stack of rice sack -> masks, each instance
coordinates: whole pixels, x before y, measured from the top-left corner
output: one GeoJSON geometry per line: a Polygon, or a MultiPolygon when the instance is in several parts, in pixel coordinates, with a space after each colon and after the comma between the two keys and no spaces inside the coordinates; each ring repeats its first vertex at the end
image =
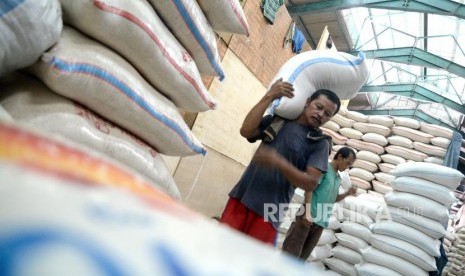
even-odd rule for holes
{"type": "Polygon", "coordinates": [[[385,195],[385,200],[388,208],[377,212],[379,216],[385,216],[387,220],[383,220],[372,225],[371,247],[361,252],[366,263],[356,267],[360,275],[389,275],[396,273],[403,275],[428,275],[428,271],[436,271],[435,257],[440,257],[440,239],[446,235],[446,228],[449,218],[449,208],[456,200],[453,192],[464,176],[457,170],[431,163],[423,162],[405,162],[397,166],[390,173],[396,177],[391,183],[393,190],[385,195]],[[380,273],[382,270],[390,274],[380,273]]]}
{"type": "Polygon", "coordinates": [[[344,275],[355,276],[357,272],[354,265],[360,264],[363,259],[361,253],[363,249],[367,248],[371,237],[371,233],[370,226],[375,222],[377,211],[384,203],[383,199],[375,195],[369,194],[362,194],[356,197],[352,196],[348,197],[338,204],[336,209],[337,217],[342,221],[339,233],[335,234],[337,241],[336,246],[332,249],[333,257],[324,259],[323,263],[332,270],[344,275]]]}
{"type": "Polygon", "coordinates": [[[299,275],[316,274],[313,270],[270,248],[248,238],[227,227],[215,224],[211,220],[193,212],[126,168],[122,168],[109,159],[95,152],[90,152],[78,145],[43,132],[11,124],[0,122],[0,246],[2,275],[189,275],[259,275],[299,275]]]}
{"type": "Polygon", "coordinates": [[[374,193],[379,196],[392,190],[389,183],[394,177],[389,173],[396,165],[408,162],[426,162],[442,164],[453,133],[452,130],[418,121],[410,118],[392,117],[376,115],[369,116],[342,108],[332,119],[322,127],[323,131],[334,139],[333,154],[340,146],[348,146],[357,151],[357,159],[350,173],[352,183],[360,189],[357,194],[365,192],[374,193]]]}
{"type": "Polygon", "coordinates": [[[8,45],[5,49],[8,56],[25,58],[26,62],[19,62],[18,67],[12,68],[8,60],[0,66],[0,74],[32,65],[25,70],[41,81],[21,74],[6,76],[0,83],[3,92],[0,101],[9,116],[19,123],[33,126],[75,141],[104,154],[133,169],[175,198],[179,198],[179,192],[158,152],[168,155],[183,156],[201,153],[205,155],[205,149],[188,128],[179,111],[200,112],[214,109],[217,103],[209,94],[202,81],[201,74],[223,77],[215,36],[212,27],[225,32],[247,33],[247,24],[239,1],[215,1],[214,5],[205,2],[201,6],[195,1],[177,1],[169,3],[113,0],[108,1],[88,0],[28,1],[7,5],[9,9],[0,18],[0,32],[15,36],[21,36],[21,45],[8,45]],[[30,22],[41,11],[43,18],[30,22]],[[204,15],[204,10],[215,23],[210,23],[204,15]],[[222,12],[212,12],[217,7],[222,12]],[[222,22],[218,22],[217,17],[223,17],[222,22]]]}
{"type": "Polygon", "coordinates": [[[452,233],[448,233],[444,239],[444,248],[447,254],[448,262],[445,267],[442,274],[444,276],[457,276],[465,274],[465,266],[463,261],[465,260],[465,227],[460,227],[452,233]]]}

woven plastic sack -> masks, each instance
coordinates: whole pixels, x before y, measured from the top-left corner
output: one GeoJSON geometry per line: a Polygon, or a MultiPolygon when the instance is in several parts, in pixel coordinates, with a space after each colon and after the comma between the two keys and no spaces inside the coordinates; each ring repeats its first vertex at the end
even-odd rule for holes
{"type": "Polygon", "coordinates": [[[409,148],[412,149],[413,147],[414,149],[412,140],[406,137],[397,135],[392,135],[394,136],[387,137],[388,142],[392,145],[393,145],[401,146],[405,148],[409,148]]]}
{"type": "Polygon", "coordinates": [[[423,216],[418,215],[405,209],[398,208],[389,206],[387,212],[388,212],[387,216],[394,221],[411,227],[416,229],[422,232],[435,239],[443,238],[446,234],[446,230],[443,225],[439,222],[428,218],[423,216]]]}
{"type": "Polygon", "coordinates": [[[157,13],[163,20],[163,21],[177,39],[188,51],[195,61],[199,69],[202,74],[218,76],[221,81],[224,77],[224,73],[221,67],[221,63],[216,40],[216,36],[207,20],[198,3],[194,0],[181,0],[169,1],[147,0],[155,9],[157,13]]]}
{"type": "Polygon", "coordinates": [[[420,122],[420,130],[424,132],[428,133],[434,136],[446,138],[450,140],[451,139],[453,135],[453,131],[451,129],[444,127],[436,125],[430,124],[424,122],[420,122]]]}
{"type": "Polygon", "coordinates": [[[0,90],[4,91],[0,95],[0,106],[5,107],[17,123],[24,124],[48,133],[56,135],[109,157],[115,162],[132,169],[147,178],[147,182],[177,199],[181,198],[180,193],[162,158],[154,149],[138,138],[124,130],[102,118],[86,108],[50,91],[47,87],[35,79],[18,75],[8,80],[0,81],[0,90]]]}
{"type": "Polygon", "coordinates": [[[436,262],[434,258],[421,249],[410,243],[396,238],[384,235],[373,234],[370,242],[373,247],[382,251],[389,254],[399,257],[412,263],[426,271],[437,271],[436,262]]]}
{"type": "Polygon", "coordinates": [[[400,164],[393,170],[389,173],[398,177],[403,176],[409,176],[416,177],[430,181],[447,187],[451,190],[454,191],[460,183],[464,176],[461,172],[455,169],[436,164],[425,162],[416,162],[414,163],[406,163],[400,164]]]}
{"type": "Polygon", "coordinates": [[[197,0],[200,6],[211,26],[213,30],[220,32],[233,33],[238,34],[249,35],[249,29],[247,21],[241,6],[241,3],[237,0],[218,0],[214,1],[208,0],[197,0]]]}
{"type": "Polygon", "coordinates": [[[370,247],[362,251],[363,256],[365,261],[389,268],[398,272],[402,275],[408,275],[423,276],[421,275],[427,276],[428,274],[426,271],[408,261],[401,258],[384,252],[379,250],[372,247],[370,247]]]}
{"type": "Polygon", "coordinates": [[[419,129],[420,127],[420,123],[418,120],[411,118],[397,117],[393,117],[395,125],[398,126],[402,126],[414,129],[419,129]]]}
{"type": "Polygon", "coordinates": [[[430,181],[415,177],[398,177],[390,183],[391,185],[396,191],[410,193],[423,196],[433,200],[449,208],[452,204],[458,201],[453,192],[448,188],[444,186],[430,181]]]}
{"type": "Polygon", "coordinates": [[[192,133],[188,127],[174,104],[148,84],[130,64],[114,52],[102,45],[87,38],[70,27],[66,27],[58,44],[42,55],[41,60],[29,69],[52,90],[57,93],[80,103],[112,122],[130,131],[145,141],[162,154],[169,155],[183,156],[206,152],[204,148],[192,133]]]}
{"type": "Polygon", "coordinates": [[[32,64],[39,58],[41,54],[58,41],[63,26],[61,9],[60,4],[57,0],[23,0],[21,1],[3,0],[0,5],[0,77],[9,72],[26,67],[32,64]]]}
{"type": "Polygon", "coordinates": [[[360,253],[356,251],[341,245],[336,245],[332,250],[334,257],[344,261],[351,264],[356,264],[361,263],[363,259],[361,254],[360,253]]]}
{"type": "Polygon", "coordinates": [[[373,124],[377,124],[385,126],[389,128],[393,126],[394,122],[393,119],[387,116],[379,115],[372,115],[368,116],[368,122],[373,124]]]}
{"type": "Polygon", "coordinates": [[[365,262],[364,263],[356,265],[355,264],[355,268],[359,276],[401,276],[403,275],[387,267],[371,263],[365,262]]]}
{"type": "Polygon", "coordinates": [[[294,90],[294,98],[282,97],[273,101],[269,111],[287,119],[295,119],[302,113],[307,99],[316,91],[320,89],[326,89],[335,92],[341,100],[353,98],[368,78],[368,69],[363,51],[356,57],[346,53],[330,51],[309,51],[297,55],[288,60],[280,69],[271,82],[270,86],[278,79],[283,78],[283,80],[293,84],[294,90]]]}
{"type": "Polygon", "coordinates": [[[179,43],[147,1],[105,0],[60,0],[63,10],[65,23],[74,27],[89,36],[109,46],[129,61],[145,79],[161,93],[167,97],[177,106],[187,111],[194,112],[206,111],[215,108],[216,102],[208,92],[203,83],[196,64],[184,47],[179,43]]]}
{"type": "Polygon", "coordinates": [[[357,273],[353,265],[347,262],[337,258],[333,257],[334,258],[327,258],[323,260],[324,264],[330,268],[330,270],[334,271],[343,275],[350,276],[357,276],[357,273]]]}

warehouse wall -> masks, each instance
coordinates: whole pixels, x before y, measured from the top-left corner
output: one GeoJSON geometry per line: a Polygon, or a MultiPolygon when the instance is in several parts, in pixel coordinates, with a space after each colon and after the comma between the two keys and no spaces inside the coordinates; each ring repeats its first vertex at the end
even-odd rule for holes
{"type": "MultiPolygon", "coordinates": [[[[244,10],[249,24],[250,36],[219,34],[218,42],[222,59],[222,65],[226,78],[221,82],[216,78],[204,78],[204,82],[218,102],[217,110],[196,114],[183,113],[186,122],[192,126],[192,131],[207,148],[208,152],[206,156],[176,157],[164,157],[180,190],[183,202],[190,207],[208,216],[220,216],[227,200],[229,191],[235,185],[259,144],[251,144],[239,135],[239,129],[246,114],[264,94],[269,83],[283,63],[293,56],[291,46],[284,48],[283,44],[286,34],[291,23],[291,19],[284,6],[280,7],[274,25],[269,24],[264,18],[259,6],[261,0],[249,0],[244,3],[244,10]]],[[[309,44],[305,44],[303,50],[310,50],[309,44]]]]}

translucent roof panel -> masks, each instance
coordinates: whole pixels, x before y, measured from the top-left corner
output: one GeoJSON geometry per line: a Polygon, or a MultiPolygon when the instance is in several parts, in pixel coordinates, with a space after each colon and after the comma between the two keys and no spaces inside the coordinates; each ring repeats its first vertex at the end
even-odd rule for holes
{"type": "MultiPolygon", "coordinates": [[[[437,57],[432,56],[438,61],[458,67],[465,67],[465,53],[462,47],[465,47],[465,20],[458,17],[383,9],[352,8],[340,11],[346,25],[353,46],[356,51],[364,51],[388,49],[394,54],[398,48],[410,48],[423,50],[437,57]]],[[[366,85],[370,86],[396,84],[412,84],[420,86],[430,93],[434,93],[462,106],[465,102],[465,79],[447,71],[448,65],[443,68],[447,70],[412,65],[408,62],[400,63],[377,60],[370,60],[370,77],[366,85]]],[[[378,93],[377,102],[383,104],[383,108],[409,108],[413,106],[432,116],[439,117],[441,121],[447,122],[457,128],[461,122],[462,114],[445,105],[414,98],[409,99],[401,96],[394,97],[392,93],[378,93]]],[[[465,1],[454,1],[461,3],[465,1]]],[[[380,107],[378,103],[376,108],[380,107]]]]}

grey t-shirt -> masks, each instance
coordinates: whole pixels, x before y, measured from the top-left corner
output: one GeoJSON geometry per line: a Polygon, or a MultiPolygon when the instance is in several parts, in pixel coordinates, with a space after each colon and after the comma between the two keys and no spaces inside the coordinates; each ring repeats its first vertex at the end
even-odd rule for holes
{"type": "MultiPolygon", "coordinates": [[[[271,221],[274,227],[278,228],[284,217],[284,213],[287,209],[287,205],[292,197],[295,189],[285,177],[277,170],[259,166],[251,162],[239,181],[229,194],[230,197],[239,199],[243,204],[266,220],[271,221]],[[265,217],[265,203],[267,206],[267,217],[265,217]]],[[[315,141],[308,139],[307,135],[312,129],[292,121],[285,121],[283,126],[274,140],[266,145],[276,149],[278,153],[284,157],[301,171],[306,171],[307,165],[316,168],[323,172],[326,172],[328,163],[329,143],[327,139],[322,139],[315,141]]],[[[260,126],[262,131],[270,124],[271,118],[267,116],[262,119],[260,126]]]]}

